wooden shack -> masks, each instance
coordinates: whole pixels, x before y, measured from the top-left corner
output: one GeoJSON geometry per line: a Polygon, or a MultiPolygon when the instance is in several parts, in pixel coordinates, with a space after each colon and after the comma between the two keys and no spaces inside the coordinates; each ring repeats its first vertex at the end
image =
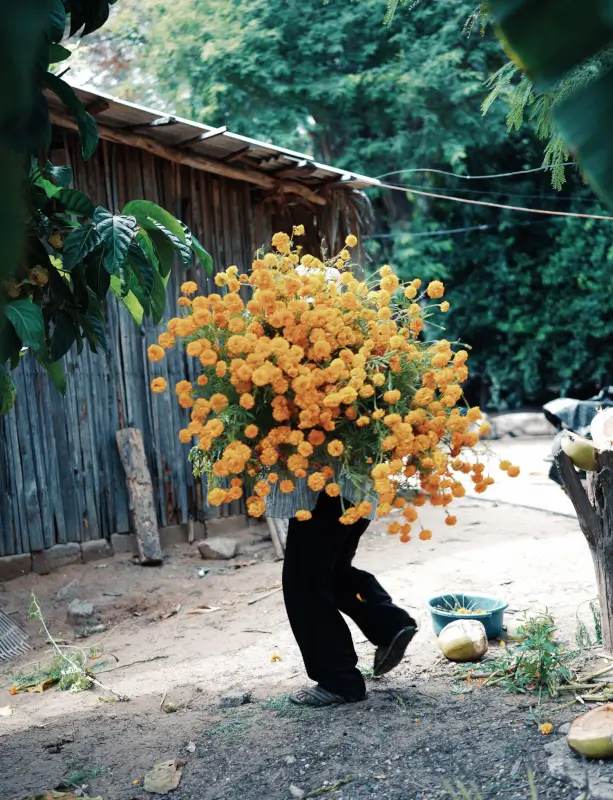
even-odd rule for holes
{"type": "MultiPolygon", "coordinates": [[[[187,458],[189,448],[176,438],[185,414],[168,394],[153,396],[149,388],[151,374],[145,348],[157,338],[157,329],[149,323],[138,327],[114,297],[107,305],[108,355],[70,352],[62,361],[69,382],[65,397],[58,394],[33,358],[26,356],[14,374],[18,392],[16,405],[9,415],[0,418],[0,557],[14,556],[40,554],[54,546],[108,539],[114,534],[130,531],[123,471],[118,458],[115,435],[119,428],[133,426],[142,430],[153,484],[160,527],[207,519],[202,485],[193,478],[187,458]]],[[[322,242],[333,251],[341,246],[348,232],[363,233],[368,219],[368,204],[360,190],[378,182],[317,163],[311,157],[229,132],[166,115],[90,91],[78,90],[79,96],[100,124],[101,143],[94,157],[83,163],[73,120],[50,98],[54,128],[52,161],[73,166],[75,187],[87,192],[99,204],[118,211],[128,199],[146,198],[166,207],[189,226],[212,255],[217,270],[235,264],[244,272],[258,248],[269,243],[272,233],[302,223],[307,231],[307,245],[317,251],[322,242]]],[[[212,281],[197,267],[187,271],[177,263],[169,281],[165,318],[177,315],[179,286],[187,278],[197,281],[203,291],[213,291],[212,281]]],[[[176,352],[161,367],[170,384],[192,375],[193,365],[176,352]]]]}

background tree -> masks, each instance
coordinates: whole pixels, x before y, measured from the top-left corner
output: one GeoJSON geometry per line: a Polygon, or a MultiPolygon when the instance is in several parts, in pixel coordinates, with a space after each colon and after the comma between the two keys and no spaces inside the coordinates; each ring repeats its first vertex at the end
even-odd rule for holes
{"type": "Polygon", "coordinates": [[[555,194],[547,173],[469,182],[433,171],[446,170],[458,176],[505,173],[539,165],[544,155],[538,118],[506,130],[512,83],[483,119],[481,107],[488,94],[484,81],[498,74],[508,61],[490,25],[483,30],[474,0],[400,5],[388,26],[382,25],[384,6],[380,0],[306,0],[289,4],[278,0],[148,0],[137,7],[120,3],[106,28],[78,45],[75,77],[133,101],[163,107],[175,113],[300,150],[332,164],[375,176],[407,168],[429,168],[428,172],[392,174],[386,180],[409,187],[407,191],[369,191],[378,224],[368,248],[374,265],[390,259],[404,276],[416,274],[448,280],[453,308],[448,319],[449,336],[461,335],[473,345],[473,370],[477,375],[471,393],[499,408],[543,401],[559,391],[587,395],[610,378],[611,365],[606,355],[613,331],[610,300],[596,287],[610,275],[610,222],[586,226],[581,220],[547,218],[420,198],[410,188],[430,188],[444,194],[540,208],[594,212],[602,211],[574,169],[569,172],[563,193],[555,194]],[[598,307],[604,311],[597,326],[580,325],[598,307]],[[577,339],[572,349],[567,345],[569,320],[574,322],[577,339]]]}
{"type": "Polygon", "coordinates": [[[183,223],[153,203],[143,200],[130,201],[120,213],[96,206],[86,194],[71,188],[72,174],[71,166],[51,164],[46,157],[51,141],[51,126],[45,92],[55,93],[78,124],[83,158],[90,158],[98,146],[98,129],[94,118],[87,112],[70,85],[59,76],[53,67],[65,64],[72,52],[59,43],[67,36],[92,33],[105,23],[109,14],[109,0],[57,0],[29,2],[9,12],[8,40],[3,55],[15,84],[8,87],[1,116],[0,160],[6,169],[2,176],[7,190],[1,195],[6,214],[1,216],[3,229],[10,226],[0,274],[0,413],[7,413],[13,405],[16,391],[8,370],[16,368],[24,351],[30,351],[46,369],[60,392],[67,384],[58,360],[75,344],[80,353],[85,340],[93,351],[107,348],[104,329],[106,296],[110,291],[124,303],[138,324],[147,315],[157,322],[163,317],[167,279],[176,256],[188,267],[194,255],[209,271],[212,266],[210,257],[183,223]]]}

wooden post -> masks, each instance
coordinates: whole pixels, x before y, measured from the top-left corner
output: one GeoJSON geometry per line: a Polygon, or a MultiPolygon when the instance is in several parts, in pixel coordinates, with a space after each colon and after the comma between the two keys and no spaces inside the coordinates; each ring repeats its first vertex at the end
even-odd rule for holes
{"type": "Polygon", "coordinates": [[[588,489],[587,494],[569,457],[563,452],[558,453],[555,458],[562,482],[576,510],[580,526],[589,546],[594,565],[602,615],[602,626],[603,646],[608,652],[613,652],[613,451],[605,451],[598,455],[596,471],[587,473],[588,489]]]}
{"type": "Polygon", "coordinates": [[[125,473],[131,527],[136,536],[139,556],[141,565],[157,565],[162,563],[162,555],[150,473],[147,465],[141,430],[134,428],[127,428],[117,431],[116,438],[120,457],[125,473]]]}
{"type": "Polygon", "coordinates": [[[276,553],[277,559],[283,559],[285,554],[285,547],[287,536],[289,520],[268,517],[266,517],[273,544],[276,553]]]}

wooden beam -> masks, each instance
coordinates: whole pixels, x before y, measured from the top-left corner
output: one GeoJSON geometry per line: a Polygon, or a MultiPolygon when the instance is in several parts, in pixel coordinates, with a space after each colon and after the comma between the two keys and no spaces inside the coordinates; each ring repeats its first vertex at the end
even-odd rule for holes
{"type": "Polygon", "coordinates": [[[209,131],[176,143],[174,146],[180,148],[186,148],[203,141],[217,137],[227,132],[227,126],[221,126],[221,127],[213,129],[209,131]]]}
{"type": "MultiPolygon", "coordinates": [[[[219,175],[231,179],[250,183],[272,191],[282,189],[285,193],[299,195],[315,205],[326,205],[326,199],[305,186],[294,181],[281,182],[273,177],[252,168],[243,167],[239,168],[195,153],[185,152],[163,144],[150,137],[125,131],[105,125],[99,125],[100,137],[112,142],[139,148],[172,162],[182,164],[188,167],[219,175]]],[[[51,120],[53,124],[78,132],[78,126],[73,120],[51,110],[51,120]]]]}

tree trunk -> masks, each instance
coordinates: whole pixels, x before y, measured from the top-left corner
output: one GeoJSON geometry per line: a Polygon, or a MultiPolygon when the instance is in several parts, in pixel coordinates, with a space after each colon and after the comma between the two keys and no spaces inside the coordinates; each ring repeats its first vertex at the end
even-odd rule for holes
{"type": "Polygon", "coordinates": [[[563,452],[558,453],[555,459],[563,484],[576,510],[579,522],[590,549],[594,565],[601,609],[603,645],[607,651],[613,652],[613,451],[606,451],[599,454],[596,471],[588,473],[588,492],[586,493],[570,458],[563,452]]]}
{"type": "Polygon", "coordinates": [[[157,565],[162,563],[162,555],[150,473],[147,465],[141,430],[134,428],[128,428],[117,431],[116,437],[120,458],[125,472],[130,516],[132,529],[136,536],[139,556],[141,565],[157,565]]]}

